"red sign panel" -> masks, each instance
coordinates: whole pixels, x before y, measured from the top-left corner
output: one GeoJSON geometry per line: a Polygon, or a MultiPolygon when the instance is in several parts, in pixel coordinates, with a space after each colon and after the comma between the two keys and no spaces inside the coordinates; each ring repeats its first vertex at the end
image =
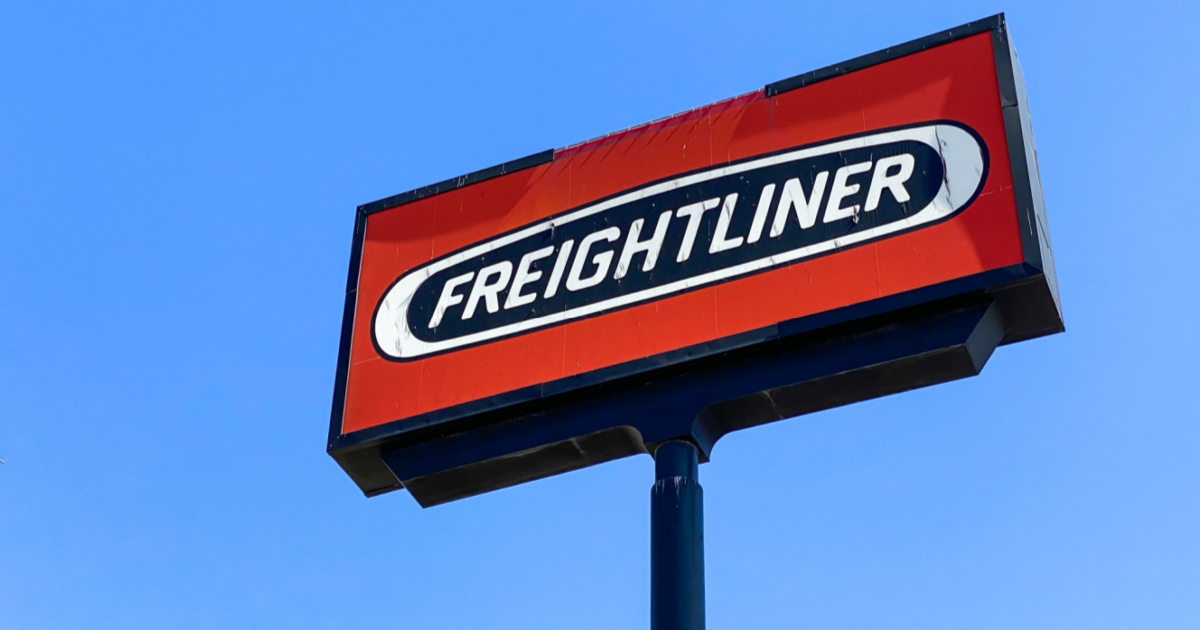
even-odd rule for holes
{"type": "MultiPolygon", "coordinates": [[[[374,463],[390,451],[538,414],[557,397],[631,374],[651,383],[668,368],[767,340],[756,332],[866,304],[906,305],[965,294],[1001,295],[1000,287],[1041,286],[1040,298],[1001,299],[1006,342],[1062,330],[1020,73],[1001,18],[991,19],[649,124],[361,207],[356,232],[330,450],[368,493],[399,487],[406,477],[374,463]]],[[[621,396],[621,386],[588,397],[621,396]]],[[[516,480],[554,473],[545,466],[516,480]]],[[[464,467],[495,459],[484,454],[464,467]]]]}

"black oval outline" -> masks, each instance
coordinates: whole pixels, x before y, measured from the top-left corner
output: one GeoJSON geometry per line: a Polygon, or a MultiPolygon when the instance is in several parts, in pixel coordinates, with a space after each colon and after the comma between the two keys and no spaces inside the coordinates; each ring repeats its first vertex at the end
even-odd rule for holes
{"type": "MultiPolygon", "coordinates": [[[[947,119],[936,119],[922,122],[877,129],[756,155],[738,160],[678,173],[642,184],[541,218],[533,222],[496,234],[433,259],[400,275],[388,286],[377,300],[369,322],[369,334],[373,348],[378,356],[392,363],[409,363],[487,344],[574,322],[581,321],[717,285],[788,267],[798,263],[817,259],[943,223],[955,217],[971,206],[981,193],[990,176],[990,151],[982,136],[965,123],[947,119]],[[498,239],[527,228],[535,223],[545,222],[628,193],[664,182],[708,171],[794,151],[818,147],[861,137],[932,125],[944,125],[957,127],[972,136],[980,146],[983,163],[983,172],[976,189],[962,206],[941,219],[801,259],[678,291],[667,295],[627,304],[581,317],[568,319],[469,344],[407,358],[394,357],[382,351],[375,334],[375,322],[383,300],[395,285],[418,270],[488,241],[498,239]]],[[[364,234],[363,247],[367,242],[364,234]]]]}

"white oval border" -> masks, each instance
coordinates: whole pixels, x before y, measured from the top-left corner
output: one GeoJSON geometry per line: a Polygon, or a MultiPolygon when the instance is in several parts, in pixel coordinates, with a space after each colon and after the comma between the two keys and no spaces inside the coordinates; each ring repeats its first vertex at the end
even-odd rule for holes
{"type": "Polygon", "coordinates": [[[983,150],[975,136],[962,127],[948,124],[933,124],[867,135],[797,150],[687,175],[628,192],[560,216],[533,224],[497,238],[463,250],[409,272],[393,285],[379,302],[372,324],[376,348],[394,360],[408,360],[560,323],[781,265],[937,221],[952,214],[974,198],[982,181],[985,169],[983,150]],[[407,322],[407,309],[414,295],[424,281],[436,273],[514,242],[570,222],[673,189],[778,164],[844,151],[871,147],[901,141],[917,141],[933,148],[942,158],[944,169],[943,185],[928,206],[907,218],[837,238],[584,306],[446,340],[427,342],[412,335],[407,322]]]}

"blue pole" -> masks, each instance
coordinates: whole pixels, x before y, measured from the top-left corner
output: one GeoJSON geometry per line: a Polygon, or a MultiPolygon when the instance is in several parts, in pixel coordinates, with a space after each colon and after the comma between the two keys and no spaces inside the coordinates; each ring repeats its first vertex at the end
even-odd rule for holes
{"type": "Polygon", "coordinates": [[[655,452],[656,478],[651,500],[651,630],[701,630],[705,629],[702,489],[698,480],[698,448],[687,441],[669,441],[660,445],[655,452]]]}

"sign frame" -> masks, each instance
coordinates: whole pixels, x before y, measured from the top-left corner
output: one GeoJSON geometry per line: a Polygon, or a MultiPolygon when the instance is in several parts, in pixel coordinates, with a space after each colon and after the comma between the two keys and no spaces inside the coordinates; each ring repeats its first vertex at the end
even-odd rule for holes
{"type": "Polygon", "coordinates": [[[327,450],[368,497],[405,487],[425,507],[642,452],[652,452],[658,443],[683,438],[696,444],[705,462],[715,441],[729,431],[979,373],[994,347],[1064,331],[1023,77],[1003,14],[997,15],[764,86],[768,98],[977,35],[990,33],[1007,147],[994,147],[991,160],[1007,159],[1011,168],[1024,262],[998,269],[791,320],[778,325],[627,362],[348,433],[342,432],[360,270],[368,216],[385,210],[554,161],[556,150],[550,150],[359,206],[356,213],[327,450]],[[807,400],[791,408],[771,401],[764,410],[758,392],[771,389],[807,400]]]}

